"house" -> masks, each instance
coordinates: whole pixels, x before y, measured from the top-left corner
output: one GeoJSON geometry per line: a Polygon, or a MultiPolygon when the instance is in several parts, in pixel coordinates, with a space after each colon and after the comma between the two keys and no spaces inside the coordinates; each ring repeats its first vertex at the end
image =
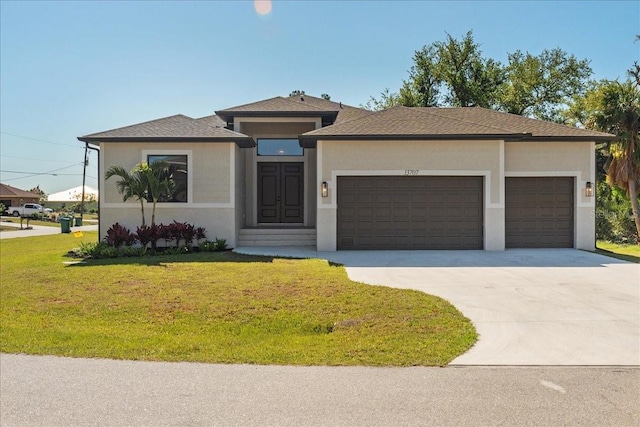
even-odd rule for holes
{"type": "Polygon", "coordinates": [[[0,202],[7,208],[13,206],[20,206],[26,203],[39,203],[40,196],[38,193],[27,191],[8,185],[4,184],[0,184],[0,202]]]}
{"type": "MultiPolygon", "coordinates": [[[[612,135],[480,108],[411,108],[399,106],[374,112],[304,95],[269,99],[216,111],[214,115],[197,119],[179,115],[80,137],[81,141],[100,145],[100,172],[118,164],[128,170],[141,161],[163,160],[181,166],[175,194],[157,207],[157,222],[186,221],[206,228],[210,237],[224,237],[230,246],[277,245],[312,245],[323,251],[358,249],[469,249],[502,250],[506,248],[561,247],[595,250],[595,143],[613,140],[612,135]]],[[[123,203],[114,180],[105,181],[102,173],[99,181],[102,237],[111,224],[118,222],[133,229],[141,223],[138,202],[123,203]]]]}
{"type": "MultiPolygon", "coordinates": [[[[46,197],[48,202],[79,202],[82,200],[83,190],[83,186],[77,186],[72,188],[55,193],[50,194],[46,197]]],[[[92,201],[98,199],[98,191],[90,186],[84,186],[84,193],[85,201],[92,201]]]]}

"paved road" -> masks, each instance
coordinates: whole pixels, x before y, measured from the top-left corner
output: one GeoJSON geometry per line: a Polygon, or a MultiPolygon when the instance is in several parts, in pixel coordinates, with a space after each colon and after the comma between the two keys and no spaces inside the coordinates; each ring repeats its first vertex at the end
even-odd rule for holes
{"type": "MultiPolygon", "coordinates": [[[[30,225],[31,229],[20,229],[20,219],[13,219],[3,218],[2,222],[0,222],[0,225],[16,228],[16,231],[4,231],[0,232],[0,239],[5,239],[25,237],[43,236],[48,235],[61,234],[61,229],[59,225],[57,226],[30,225]]],[[[98,225],[90,221],[84,221],[88,225],[70,227],[71,232],[82,231],[98,231],[98,225]]],[[[26,228],[26,220],[24,225],[26,228]]]]}
{"type": "Polygon", "coordinates": [[[625,367],[472,367],[420,368],[308,367],[159,363],[81,359],[1,354],[0,359],[0,423],[3,427],[18,426],[214,426],[455,426],[562,426],[640,426],[640,369],[625,367]]]}

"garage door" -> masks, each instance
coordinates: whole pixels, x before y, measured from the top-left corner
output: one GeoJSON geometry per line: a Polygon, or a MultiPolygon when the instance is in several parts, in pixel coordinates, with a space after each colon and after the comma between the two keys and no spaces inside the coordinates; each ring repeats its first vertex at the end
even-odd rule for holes
{"type": "Polygon", "coordinates": [[[505,224],[506,248],[568,248],[573,247],[574,212],[574,177],[507,177],[505,183],[506,187],[505,198],[505,224]]]}
{"type": "Polygon", "coordinates": [[[355,249],[364,250],[387,249],[483,249],[483,177],[433,177],[423,176],[407,177],[369,176],[364,177],[338,177],[338,192],[337,227],[338,249],[355,249]]]}

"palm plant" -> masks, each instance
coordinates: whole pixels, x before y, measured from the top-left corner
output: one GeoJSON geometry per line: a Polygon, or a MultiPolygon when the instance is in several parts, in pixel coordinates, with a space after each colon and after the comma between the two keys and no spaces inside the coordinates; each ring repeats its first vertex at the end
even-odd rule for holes
{"type": "Polygon", "coordinates": [[[156,206],[158,201],[168,198],[173,194],[175,187],[175,183],[173,179],[173,167],[166,162],[158,161],[150,164],[144,163],[138,164],[134,170],[142,175],[146,184],[147,196],[147,200],[152,201],[152,210],[151,225],[155,225],[155,220],[156,206]]]}
{"type": "Polygon", "coordinates": [[[638,237],[640,239],[640,208],[638,198],[640,191],[640,89],[637,82],[627,81],[623,83],[616,81],[604,83],[601,91],[600,106],[592,117],[592,125],[603,131],[617,135],[617,139],[612,144],[610,148],[611,156],[607,165],[607,180],[610,185],[615,185],[625,190],[631,202],[632,210],[638,237]]]}
{"type": "Polygon", "coordinates": [[[142,226],[145,227],[145,221],[144,202],[147,197],[147,181],[144,175],[139,171],[137,167],[130,172],[128,172],[121,166],[113,166],[105,172],[105,180],[115,176],[121,178],[116,183],[117,190],[123,197],[123,201],[125,202],[132,198],[137,199],[140,203],[142,219],[142,226]]]}

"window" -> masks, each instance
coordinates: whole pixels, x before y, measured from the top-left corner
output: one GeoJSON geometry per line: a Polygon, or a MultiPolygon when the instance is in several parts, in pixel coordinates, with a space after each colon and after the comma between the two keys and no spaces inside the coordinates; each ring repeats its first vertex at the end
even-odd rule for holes
{"type": "Polygon", "coordinates": [[[168,203],[174,202],[181,203],[186,203],[188,200],[188,176],[187,155],[147,155],[147,161],[150,165],[156,162],[165,162],[168,166],[167,170],[165,173],[165,177],[172,178],[174,184],[172,194],[162,197],[158,201],[168,203]]]}
{"type": "Polygon", "coordinates": [[[301,156],[304,154],[304,150],[300,145],[298,139],[257,139],[257,152],[259,156],[301,156]]]}

